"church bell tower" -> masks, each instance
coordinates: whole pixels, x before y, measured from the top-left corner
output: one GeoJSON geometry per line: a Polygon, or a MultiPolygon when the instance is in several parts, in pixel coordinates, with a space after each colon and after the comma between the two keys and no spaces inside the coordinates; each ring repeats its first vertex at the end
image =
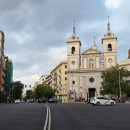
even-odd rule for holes
{"type": "Polygon", "coordinates": [[[110,68],[110,67],[118,65],[117,64],[117,44],[116,46],[117,41],[117,37],[113,34],[112,34],[110,30],[110,26],[109,19],[108,20],[108,25],[107,23],[108,26],[106,35],[104,35],[104,37],[102,39],[103,49],[104,63],[104,69],[110,68]]]}
{"type": "Polygon", "coordinates": [[[75,24],[74,22],[73,30],[73,34],[71,38],[67,41],[67,55],[68,65],[68,69],[69,71],[74,70],[79,70],[80,69],[81,61],[81,43],[79,39],[76,35],[75,28],[75,24]]]}

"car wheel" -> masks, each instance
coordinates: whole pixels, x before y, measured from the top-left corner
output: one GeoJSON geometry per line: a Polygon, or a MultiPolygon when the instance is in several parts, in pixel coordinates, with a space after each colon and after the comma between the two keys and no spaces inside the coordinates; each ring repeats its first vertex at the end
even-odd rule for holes
{"type": "Polygon", "coordinates": [[[111,106],[114,106],[114,102],[111,102],[111,106]]]}
{"type": "Polygon", "coordinates": [[[97,102],[96,105],[99,106],[100,106],[100,102],[97,102]]]}

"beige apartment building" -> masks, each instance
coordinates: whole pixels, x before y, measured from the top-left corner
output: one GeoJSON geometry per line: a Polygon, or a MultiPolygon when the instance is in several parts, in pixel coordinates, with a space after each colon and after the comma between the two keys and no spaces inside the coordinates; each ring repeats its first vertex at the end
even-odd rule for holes
{"type": "Polygon", "coordinates": [[[45,84],[49,86],[51,85],[51,75],[48,75],[45,80],[44,83],[45,84]]]}
{"type": "Polygon", "coordinates": [[[39,79],[39,84],[44,84],[44,83],[46,79],[49,75],[47,74],[42,75],[39,79]]]}
{"type": "MultiPolygon", "coordinates": [[[[118,63],[119,67],[122,67],[126,69],[130,72],[130,51],[129,49],[128,55],[128,59],[124,61],[122,61],[118,63]]],[[[124,79],[130,86],[130,74],[128,77],[124,78],[124,79]]]]}
{"type": "Polygon", "coordinates": [[[67,96],[68,98],[67,93],[68,93],[67,86],[67,61],[63,61],[53,69],[50,74],[51,76],[51,82],[50,86],[54,89],[58,90],[58,93],[56,93],[56,98],[60,100],[62,100],[62,102],[67,102],[67,96]]]}

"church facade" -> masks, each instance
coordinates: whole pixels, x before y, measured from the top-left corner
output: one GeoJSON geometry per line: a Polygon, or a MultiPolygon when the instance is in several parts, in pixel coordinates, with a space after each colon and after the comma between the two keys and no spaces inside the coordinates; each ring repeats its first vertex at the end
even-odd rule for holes
{"type": "Polygon", "coordinates": [[[92,47],[83,52],[81,52],[81,42],[77,36],[76,37],[75,26],[74,24],[73,30],[73,34],[71,38],[67,41],[67,52],[68,72],[67,85],[68,89],[68,100],[72,100],[79,99],[79,97],[83,98],[86,100],[87,100],[92,97],[96,96],[100,96],[100,91],[102,79],[101,78],[101,72],[106,69],[112,66],[116,66],[117,64],[117,44],[116,46],[117,41],[117,37],[113,34],[111,33],[110,28],[110,23],[108,22],[107,26],[108,26],[106,35],[102,38],[103,53],[100,51],[99,51],[94,39],[94,43],[92,47]]]}

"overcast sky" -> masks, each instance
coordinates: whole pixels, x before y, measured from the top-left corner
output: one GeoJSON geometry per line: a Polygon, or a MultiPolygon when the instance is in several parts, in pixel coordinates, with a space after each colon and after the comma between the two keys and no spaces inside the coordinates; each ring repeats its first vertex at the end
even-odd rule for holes
{"type": "Polygon", "coordinates": [[[76,22],[76,34],[81,41],[82,45],[82,51],[85,51],[93,45],[93,37],[96,36],[96,43],[98,47],[98,50],[102,51],[102,45],[101,40],[107,31],[107,21],[108,23],[107,15],[110,19],[111,32],[115,34],[118,38],[117,42],[118,56],[118,61],[124,61],[128,56],[128,49],[130,49],[130,0],[0,0],[0,30],[4,31],[5,37],[5,55],[12,59],[14,72],[13,71],[15,81],[20,80],[25,84],[30,85],[34,85],[34,82],[38,80],[42,74],[49,74],[52,69],[56,66],[63,60],[67,60],[67,46],[66,42],[72,35],[73,24],[73,20],[77,21],[76,22]],[[15,78],[20,76],[20,79],[15,78]]]}

